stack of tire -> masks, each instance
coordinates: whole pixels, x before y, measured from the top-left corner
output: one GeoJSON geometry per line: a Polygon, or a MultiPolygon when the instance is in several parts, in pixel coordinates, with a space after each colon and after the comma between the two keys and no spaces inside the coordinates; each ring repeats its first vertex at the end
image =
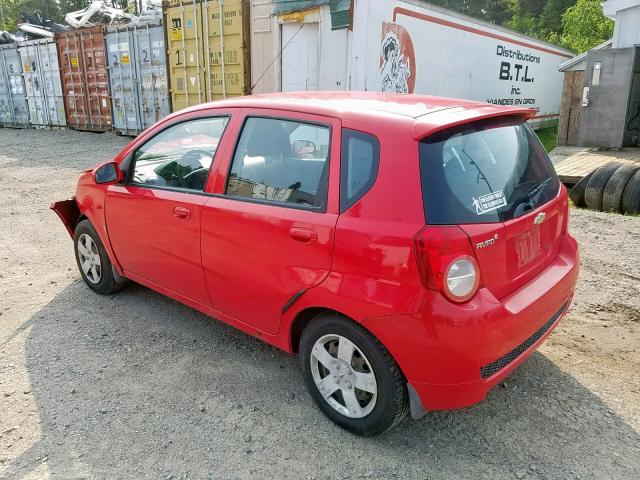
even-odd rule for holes
{"type": "Polygon", "coordinates": [[[569,196],[575,205],[599,211],[612,212],[634,215],[640,214],[640,163],[624,164],[617,162],[611,162],[592,172],[581,180],[571,189],[569,196]]]}

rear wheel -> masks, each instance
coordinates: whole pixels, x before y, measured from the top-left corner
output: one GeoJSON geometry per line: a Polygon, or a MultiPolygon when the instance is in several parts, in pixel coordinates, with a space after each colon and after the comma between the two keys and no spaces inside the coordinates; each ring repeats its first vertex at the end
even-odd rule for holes
{"type": "Polygon", "coordinates": [[[102,294],[110,294],[119,290],[125,286],[125,282],[117,280],[114,275],[112,264],[106,251],[95,229],[88,220],[84,220],[78,223],[74,233],[74,247],[77,264],[82,277],[86,284],[93,290],[102,294]]]}
{"type": "Polygon", "coordinates": [[[406,383],[398,366],[384,346],[367,331],[349,319],[335,314],[322,314],[312,321],[302,333],[299,356],[305,382],[314,400],[323,413],[340,426],[356,434],[368,436],[383,433],[401,421],[407,413],[407,400],[406,383]]]}

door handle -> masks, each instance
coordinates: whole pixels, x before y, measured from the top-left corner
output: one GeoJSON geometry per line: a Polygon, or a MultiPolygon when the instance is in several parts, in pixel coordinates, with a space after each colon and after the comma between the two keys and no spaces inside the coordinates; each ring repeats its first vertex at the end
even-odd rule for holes
{"type": "Polygon", "coordinates": [[[186,208],[182,207],[175,207],[173,213],[176,218],[181,219],[188,219],[190,216],[190,210],[186,208]]]}
{"type": "Polygon", "coordinates": [[[303,243],[311,243],[317,241],[318,237],[317,233],[313,229],[294,227],[289,230],[289,236],[294,240],[303,243]]]}

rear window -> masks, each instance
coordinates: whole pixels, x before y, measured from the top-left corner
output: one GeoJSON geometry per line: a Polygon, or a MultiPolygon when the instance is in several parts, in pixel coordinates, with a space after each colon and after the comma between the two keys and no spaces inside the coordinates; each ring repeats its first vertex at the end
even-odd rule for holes
{"type": "Polygon", "coordinates": [[[420,168],[426,224],[458,224],[503,222],[517,217],[553,199],[558,193],[559,181],[549,158],[541,144],[529,126],[520,120],[509,119],[493,120],[472,123],[437,133],[420,142],[420,168]]]}

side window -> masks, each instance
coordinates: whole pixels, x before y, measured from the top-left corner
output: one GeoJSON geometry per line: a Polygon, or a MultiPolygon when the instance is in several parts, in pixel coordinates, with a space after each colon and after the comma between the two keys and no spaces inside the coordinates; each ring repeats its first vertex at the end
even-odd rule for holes
{"type": "Polygon", "coordinates": [[[170,127],[152,138],[136,151],[133,158],[134,164],[132,183],[153,186],[175,187],[203,191],[205,186],[210,168],[219,142],[228,122],[228,117],[216,117],[183,122],[170,127]]]}
{"type": "Polygon", "coordinates": [[[340,211],[344,212],[359,200],[374,184],[378,172],[380,149],[379,142],[376,137],[358,131],[343,129],[341,152],[341,177],[340,200],[340,211]]]}
{"type": "Polygon", "coordinates": [[[246,120],[235,152],[226,190],[228,195],[278,202],[319,209],[326,207],[328,173],[328,160],[330,141],[330,127],[279,119],[252,117],[246,120]]]}

